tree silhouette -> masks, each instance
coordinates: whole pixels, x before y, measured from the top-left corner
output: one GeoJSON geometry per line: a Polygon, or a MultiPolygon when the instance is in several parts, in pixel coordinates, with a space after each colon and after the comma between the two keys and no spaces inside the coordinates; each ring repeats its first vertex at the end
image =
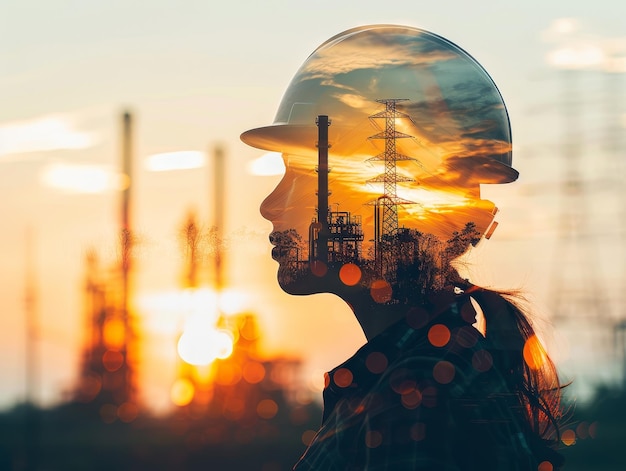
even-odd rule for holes
{"type": "Polygon", "coordinates": [[[480,241],[481,233],[476,228],[476,224],[473,222],[468,222],[461,232],[454,231],[451,238],[446,243],[446,247],[445,251],[451,260],[463,254],[468,249],[470,245],[475,246],[480,241]]]}
{"type": "Polygon", "coordinates": [[[476,224],[473,222],[468,222],[462,231],[454,231],[451,238],[446,243],[443,260],[443,269],[447,280],[450,281],[456,278],[457,273],[455,268],[452,265],[452,261],[467,251],[470,246],[475,246],[480,240],[482,235],[476,228],[476,224]]]}
{"type": "Polygon", "coordinates": [[[304,245],[303,242],[302,237],[294,228],[275,232],[272,235],[272,242],[277,247],[278,255],[281,261],[294,261],[302,258],[301,254],[304,245]]]}
{"type": "Polygon", "coordinates": [[[272,241],[275,246],[276,257],[280,264],[279,281],[282,285],[287,285],[295,282],[302,273],[304,269],[305,251],[302,237],[295,229],[291,228],[283,231],[277,231],[272,234],[272,241]]]}
{"type": "Polygon", "coordinates": [[[451,264],[454,259],[466,252],[469,247],[479,243],[482,234],[477,230],[475,222],[468,222],[462,230],[453,232],[452,237],[444,243],[433,234],[425,233],[412,229],[399,229],[394,235],[385,235],[379,244],[383,278],[393,286],[394,300],[401,302],[423,299],[425,293],[437,291],[454,282],[458,277],[457,271],[451,264]]]}

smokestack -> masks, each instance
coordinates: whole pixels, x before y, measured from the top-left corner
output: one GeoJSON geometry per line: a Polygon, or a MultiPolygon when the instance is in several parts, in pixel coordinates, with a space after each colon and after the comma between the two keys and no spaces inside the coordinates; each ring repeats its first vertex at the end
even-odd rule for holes
{"type": "Polygon", "coordinates": [[[123,386],[123,396],[125,401],[133,401],[134,393],[133,368],[129,359],[129,344],[133,337],[131,330],[129,301],[131,289],[131,271],[133,244],[133,239],[131,219],[131,201],[133,178],[132,166],[133,168],[132,116],[127,110],[122,117],[122,141],[121,145],[122,171],[124,176],[123,187],[121,198],[120,231],[121,269],[121,295],[120,314],[124,329],[124,338],[121,352],[124,358],[125,370],[125,377],[123,386]]]}
{"type": "Polygon", "coordinates": [[[122,171],[124,175],[125,182],[122,194],[121,219],[122,230],[130,230],[129,224],[130,222],[130,203],[132,176],[132,119],[129,112],[124,112],[122,119],[122,171]]]}
{"type": "Polygon", "coordinates": [[[223,236],[225,191],[225,159],[223,147],[216,145],[213,150],[214,162],[214,176],[214,200],[213,198],[214,209],[215,243],[216,243],[214,261],[215,289],[219,296],[223,288],[223,253],[222,255],[223,247],[222,240],[223,236]]]}
{"type": "Polygon", "coordinates": [[[125,324],[127,320],[130,262],[132,246],[132,239],[130,217],[131,203],[132,169],[132,120],[130,112],[124,112],[122,119],[122,146],[121,150],[122,164],[122,172],[124,176],[124,186],[121,197],[121,225],[120,229],[122,285],[122,307],[125,324]]]}
{"type": "Polygon", "coordinates": [[[29,471],[35,471],[39,469],[41,438],[41,416],[39,410],[39,405],[36,397],[39,387],[39,352],[37,346],[39,335],[37,312],[37,293],[35,275],[34,246],[32,229],[28,228],[26,234],[26,269],[25,292],[26,344],[26,402],[24,436],[26,453],[24,470],[29,471]]]}
{"type": "Polygon", "coordinates": [[[317,116],[316,123],[318,127],[318,199],[318,222],[321,226],[318,236],[317,243],[317,260],[328,264],[328,237],[329,233],[328,222],[328,197],[329,193],[328,182],[328,175],[329,171],[328,162],[328,151],[329,147],[328,138],[328,128],[330,124],[328,116],[324,115],[317,116]]]}

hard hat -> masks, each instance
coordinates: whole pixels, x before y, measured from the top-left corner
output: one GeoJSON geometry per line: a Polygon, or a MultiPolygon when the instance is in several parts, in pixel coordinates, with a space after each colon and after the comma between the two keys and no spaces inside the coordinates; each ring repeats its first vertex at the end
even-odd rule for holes
{"type": "Polygon", "coordinates": [[[282,153],[285,161],[285,176],[261,205],[261,214],[273,223],[273,256],[279,263],[278,283],[290,294],[307,294],[327,291],[345,296],[347,285],[357,293],[368,288],[377,303],[405,299],[449,285],[455,276],[450,261],[478,242],[484,233],[487,239],[493,231],[496,208],[493,202],[481,199],[480,184],[513,182],[519,173],[511,167],[511,135],[508,115],[499,91],[485,70],[467,53],[444,38],[416,28],[388,25],[358,27],[338,34],[321,45],[305,60],[286,90],[272,125],[243,132],[241,139],[253,147],[282,153]],[[374,294],[381,281],[384,295],[374,294]],[[342,278],[342,272],[359,274],[342,278]]]}
{"type": "Polygon", "coordinates": [[[306,60],[290,83],[280,104],[273,124],[244,132],[241,137],[245,143],[261,149],[302,156],[316,157],[317,128],[314,120],[319,115],[328,115],[332,123],[329,130],[332,157],[371,157],[377,153],[373,141],[372,117],[383,110],[385,100],[396,99],[398,109],[409,118],[398,121],[397,129],[413,139],[397,139],[398,152],[414,159],[418,165],[412,168],[412,178],[427,186],[429,182],[439,188],[478,188],[480,183],[504,183],[514,181],[519,174],[511,166],[512,155],[510,123],[503,99],[492,79],[476,60],[455,44],[435,34],[412,27],[389,25],[372,25],[350,29],[331,38],[318,47],[306,60]]]}

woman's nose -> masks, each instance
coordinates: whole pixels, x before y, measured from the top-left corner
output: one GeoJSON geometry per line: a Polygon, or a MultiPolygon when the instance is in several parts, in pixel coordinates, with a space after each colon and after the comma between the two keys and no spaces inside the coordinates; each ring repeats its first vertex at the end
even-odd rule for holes
{"type": "Polygon", "coordinates": [[[260,206],[259,210],[262,217],[269,221],[271,221],[274,219],[276,211],[275,207],[272,206],[271,201],[271,194],[263,200],[260,206]]]}
{"type": "Polygon", "coordinates": [[[263,218],[271,222],[277,221],[280,217],[284,210],[284,191],[281,189],[282,181],[277,186],[263,201],[260,206],[260,212],[263,218]]]}
{"type": "Polygon", "coordinates": [[[287,159],[285,155],[282,156],[285,165],[285,169],[281,179],[273,190],[262,202],[259,209],[262,217],[271,222],[275,222],[283,212],[285,203],[286,193],[285,187],[289,185],[288,180],[290,179],[288,170],[287,159]]]}

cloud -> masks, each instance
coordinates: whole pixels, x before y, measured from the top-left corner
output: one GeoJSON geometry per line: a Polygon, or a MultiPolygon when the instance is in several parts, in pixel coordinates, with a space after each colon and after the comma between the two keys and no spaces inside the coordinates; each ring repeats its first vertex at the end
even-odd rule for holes
{"type": "MultiPolygon", "coordinates": [[[[302,80],[317,78],[331,78],[337,75],[346,74],[360,70],[374,70],[397,66],[420,66],[453,59],[459,56],[451,50],[449,44],[439,43],[437,39],[425,36],[416,41],[414,36],[407,39],[401,31],[396,34],[388,34],[388,31],[378,32],[369,31],[349,37],[328,47],[322,47],[315,52],[300,71],[302,80]]],[[[415,36],[415,31],[410,33],[415,36]]]]}
{"type": "Polygon", "coordinates": [[[114,190],[121,190],[125,188],[128,183],[128,179],[107,166],[88,164],[72,164],[57,162],[43,167],[39,175],[40,182],[47,187],[67,193],[82,194],[98,194],[114,190]]]}
{"type": "Polygon", "coordinates": [[[206,158],[204,152],[198,151],[176,151],[174,152],[161,153],[152,155],[146,158],[145,163],[146,169],[150,171],[159,172],[178,170],[196,169],[204,167],[206,163],[206,158]]]}
{"type": "Polygon", "coordinates": [[[459,73],[457,82],[441,88],[441,95],[428,99],[403,103],[402,107],[411,117],[415,124],[417,129],[428,135],[429,142],[447,142],[468,137],[479,139],[509,140],[509,121],[501,97],[493,85],[487,81],[487,77],[483,77],[479,80],[466,80],[459,73]]]}
{"type": "Polygon", "coordinates": [[[36,152],[70,149],[82,149],[90,147],[95,144],[96,139],[94,134],[79,130],[73,118],[67,115],[48,115],[29,120],[12,122],[0,124],[0,159],[5,160],[4,156],[36,152]]]}
{"type": "Polygon", "coordinates": [[[359,109],[367,109],[371,107],[371,101],[361,95],[355,94],[349,94],[339,94],[335,97],[345,104],[352,108],[359,109]]]}
{"type": "Polygon", "coordinates": [[[479,184],[490,183],[496,184],[515,180],[518,175],[517,171],[499,162],[498,155],[490,154],[490,152],[497,152],[499,143],[485,143],[484,147],[477,147],[464,155],[451,156],[445,160],[437,175],[423,180],[424,185],[445,189],[447,187],[479,191],[479,184]]]}
{"type": "Polygon", "coordinates": [[[600,70],[605,72],[622,73],[626,72],[626,36],[609,38],[600,36],[587,30],[580,19],[574,18],[560,18],[554,20],[547,29],[542,32],[541,37],[545,42],[554,44],[554,48],[545,55],[546,62],[551,66],[557,69],[576,70],[600,70]]]}
{"type": "Polygon", "coordinates": [[[581,31],[581,22],[579,19],[571,17],[564,17],[562,18],[558,18],[552,21],[548,28],[541,32],[541,38],[547,42],[558,42],[571,37],[581,31]]]}

